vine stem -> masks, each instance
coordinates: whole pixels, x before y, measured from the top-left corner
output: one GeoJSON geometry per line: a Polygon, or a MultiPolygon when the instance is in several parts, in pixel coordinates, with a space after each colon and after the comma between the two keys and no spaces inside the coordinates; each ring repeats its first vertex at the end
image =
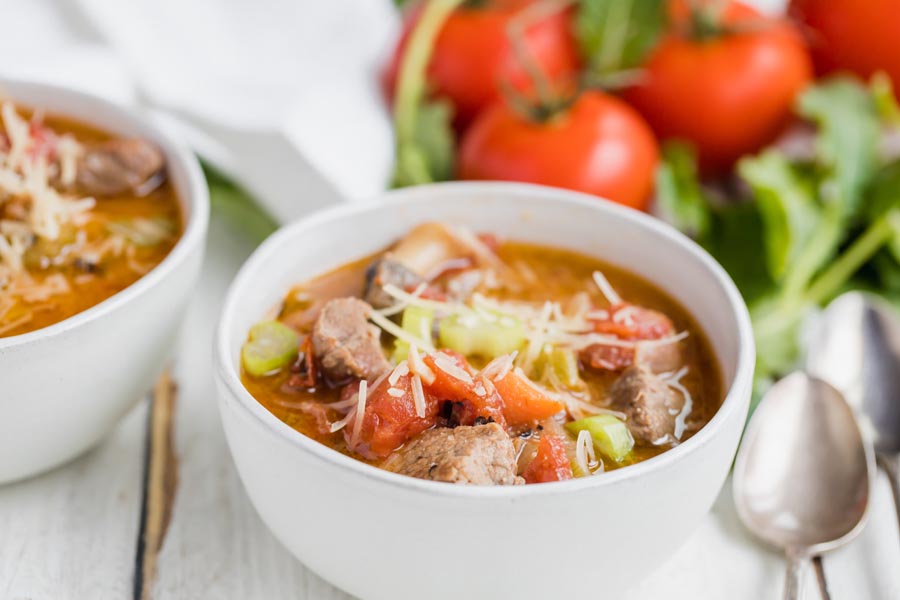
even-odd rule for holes
{"type": "Polygon", "coordinates": [[[427,69],[433,51],[434,43],[443,25],[449,16],[465,0],[429,0],[425,5],[419,18],[410,36],[400,67],[394,107],[394,121],[398,147],[414,141],[418,111],[425,94],[427,69]]]}

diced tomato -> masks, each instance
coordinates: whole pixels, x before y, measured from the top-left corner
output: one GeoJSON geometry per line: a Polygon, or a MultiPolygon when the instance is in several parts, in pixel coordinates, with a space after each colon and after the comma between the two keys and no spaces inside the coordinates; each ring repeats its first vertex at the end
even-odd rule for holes
{"type": "Polygon", "coordinates": [[[568,480],[573,477],[571,466],[565,447],[565,443],[560,437],[545,433],[540,439],[536,456],[521,475],[528,484],[568,480]]]}
{"type": "MultiPolygon", "coordinates": [[[[658,339],[675,334],[674,324],[666,315],[660,312],[631,304],[623,303],[609,309],[607,318],[594,321],[594,331],[601,334],[612,335],[619,339],[629,341],[658,339]]],[[[580,356],[582,362],[595,369],[616,371],[624,369],[634,364],[634,348],[610,345],[595,344],[583,349],[580,356]]]]}
{"type": "Polygon", "coordinates": [[[674,334],[674,326],[671,320],[663,313],[642,307],[623,303],[609,309],[607,319],[594,321],[594,332],[614,335],[622,339],[633,340],[642,340],[657,339],[674,334]]]}
{"type": "Polygon", "coordinates": [[[511,370],[501,379],[493,383],[503,402],[503,411],[507,422],[511,425],[521,425],[548,418],[564,410],[565,406],[562,402],[552,397],[546,392],[538,387],[521,374],[515,370],[511,370]]]}
{"type": "Polygon", "coordinates": [[[297,360],[294,364],[291,369],[293,373],[286,384],[290,387],[304,389],[312,389],[316,387],[318,380],[318,369],[314,349],[312,343],[312,336],[307,336],[300,348],[300,353],[297,360]]]}
{"type": "MultiPolygon", "coordinates": [[[[397,383],[393,386],[386,380],[375,389],[368,392],[363,422],[359,437],[354,443],[352,435],[355,423],[353,419],[343,430],[348,445],[353,451],[369,458],[384,458],[414,436],[436,425],[440,402],[429,394],[425,392],[425,417],[417,416],[411,385],[411,376],[407,375],[398,379],[397,383]],[[403,395],[396,397],[387,393],[391,387],[401,390],[403,395]]],[[[358,393],[359,383],[348,386],[350,392],[358,393]]]]}
{"type": "MultiPolygon", "coordinates": [[[[429,285],[417,295],[422,299],[443,302],[447,300],[447,296],[441,289],[436,286],[429,285]]],[[[411,294],[415,292],[418,286],[419,285],[412,285],[407,287],[406,292],[411,294]]]]}
{"type": "MultiPolygon", "coordinates": [[[[502,400],[495,390],[474,378],[470,381],[466,381],[446,372],[437,365],[433,356],[429,355],[423,359],[425,363],[435,374],[435,381],[427,386],[427,392],[442,401],[463,402],[463,408],[454,412],[454,416],[458,417],[460,425],[472,425],[477,418],[492,420],[505,427],[507,423],[503,411],[502,400]]],[[[460,368],[473,377],[473,372],[469,364],[463,356],[450,350],[443,350],[442,352],[460,368]]]]}

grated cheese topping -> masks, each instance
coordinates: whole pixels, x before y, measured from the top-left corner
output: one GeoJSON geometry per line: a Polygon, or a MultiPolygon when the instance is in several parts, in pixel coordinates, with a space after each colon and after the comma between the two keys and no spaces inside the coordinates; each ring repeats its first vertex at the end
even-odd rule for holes
{"type": "MultiPolygon", "coordinates": [[[[60,192],[53,184],[65,186],[74,182],[83,148],[71,135],[58,135],[42,124],[41,117],[37,112],[29,121],[20,115],[13,103],[7,100],[0,103],[0,119],[2,126],[0,137],[0,293],[15,303],[42,300],[71,290],[62,274],[52,275],[41,280],[31,275],[25,258],[30,248],[43,242],[41,249],[40,267],[56,266],[80,257],[82,252],[91,252],[85,245],[85,236],[78,236],[70,243],[62,235],[69,230],[80,227],[91,221],[95,200],[90,197],[80,197],[60,192]]],[[[2,322],[2,333],[31,319],[28,313],[17,317],[15,323],[2,322]]],[[[4,315],[13,307],[7,306],[4,315]]]]}

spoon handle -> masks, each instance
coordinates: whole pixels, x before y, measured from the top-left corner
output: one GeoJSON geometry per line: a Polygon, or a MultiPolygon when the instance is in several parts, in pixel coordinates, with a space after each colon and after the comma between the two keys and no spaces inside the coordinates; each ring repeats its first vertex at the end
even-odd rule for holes
{"type": "Polygon", "coordinates": [[[897,480],[900,478],[900,460],[898,460],[898,456],[894,454],[877,453],[877,463],[885,473],[890,484],[893,496],[895,508],[897,515],[898,523],[900,523],[900,481],[897,480]]]}
{"type": "Polygon", "coordinates": [[[797,600],[802,597],[803,570],[808,559],[808,557],[792,551],[788,551],[787,556],[787,567],[783,599],[786,600],[797,600]]]}

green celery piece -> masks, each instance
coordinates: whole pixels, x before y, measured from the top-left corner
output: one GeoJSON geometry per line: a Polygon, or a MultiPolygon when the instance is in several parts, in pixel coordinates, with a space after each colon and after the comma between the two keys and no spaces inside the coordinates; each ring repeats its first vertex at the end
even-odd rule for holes
{"type": "Polygon", "coordinates": [[[300,338],[298,333],[284,324],[274,320],[258,322],[250,329],[248,339],[242,346],[241,356],[244,369],[253,376],[261,376],[270,374],[288,365],[297,357],[300,338]]]}
{"type": "MultiPolygon", "coordinates": [[[[427,308],[416,306],[409,306],[402,312],[401,323],[401,328],[412,335],[425,341],[430,341],[432,338],[432,331],[434,320],[434,314],[432,310],[427,308]]],[[[405,360],[408,356],[409,348],[409,343],[396,337],[394,341],[394,349],[392,354],[392,358],[395,363],[405,360]]]]}
{"type": "Polygon", "coordinates": [[[559,381],[569,388],[577,388],[583,385],[580,375],[578,357],[573,349],[556,346],[546,355],[547,367],[552,369],[559,381]]]}
{"type": "Polygon", "coordinates": [[[494,313],[483,315],[476,312],[461,314],[455,314],[441,320],[439,327],[439,339],[441,346],[454,350],[466,356],[478,356],[490,359],[519,350],[526,341],[525,329],[521,320],[512,316],[494,313]]]}
{"type": "Polygon", "coordinates": [[[710,204],[704,196],[698,178],[695,154],[691,147],[681,142],[667,142],[662,149],[663,160],[656,172],[656,208],[662,218],[680,230],[698,239],[704,238],[708,233],[711,221],[710,204]]]}
{"type": "MultiPolygon", "coordinates": [[[[794,267],[822,219],[821,211],[815,202],[815,192],[794,168],[783,154],[774,150],[769,150],[759,155],[742,159],[738,165],[738,173],[752,188],[764,225],[764,239],[766,247],[766,263],[774,280],[782,281],[789,267],[794,267]]],[[[812,269],[813,274],[821,265],[816,263],[812,269]]]]}
{"type": "Polygon", "coordinates": [[[622,462],[632,450],[634,445],[634,439],[624,422],[613,415],[601,414],[574,421],[565,425],[566,429],[576,435],[582,430],[586,430],[591,434],[596,450],[606,457],[618,463],[622,462]]]}

